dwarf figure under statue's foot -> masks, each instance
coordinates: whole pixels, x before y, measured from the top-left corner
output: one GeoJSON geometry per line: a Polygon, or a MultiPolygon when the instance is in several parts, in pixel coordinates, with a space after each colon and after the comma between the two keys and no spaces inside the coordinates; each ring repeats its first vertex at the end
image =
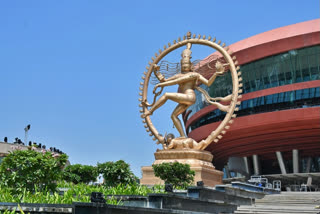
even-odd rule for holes
{"type": "Polygon", "coordinates": [[[165,143],[163,144],[163,148],[164,150],[171,149],[192,149],[201,150],[205,148],[207,144],[206,143],[204,140],[200,141],[199,143],[194,140],[191,138],[182,137],[174,138],[174,135],[170,133],[165,138],[165,143]]]}

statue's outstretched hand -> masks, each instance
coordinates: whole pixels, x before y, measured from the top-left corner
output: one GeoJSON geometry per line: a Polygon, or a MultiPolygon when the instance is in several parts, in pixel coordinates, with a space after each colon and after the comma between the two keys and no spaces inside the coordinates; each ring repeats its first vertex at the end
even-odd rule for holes
{"type": "Polygon", "coordinates": [[[156,64],[153,64],[153,66],[154,72],[156,76],[159,80],[160,82],[164,82],[165,80],[165,79],[164,75],[159,72],[160,68],[161,67],[156,64]]]}
{"type": "Polygon", "coordinates": [[[225,70],[221,71],[218,71],[216,72],[218,76],[223,75],[225,71],[225,70]]]}
{"type": "Polygon", "coordinates": [[[216,69],[216,74],[219,75],[223,75],[225,71],[224,65],[218,61],[217,61],[215,65],[216,69]]]}

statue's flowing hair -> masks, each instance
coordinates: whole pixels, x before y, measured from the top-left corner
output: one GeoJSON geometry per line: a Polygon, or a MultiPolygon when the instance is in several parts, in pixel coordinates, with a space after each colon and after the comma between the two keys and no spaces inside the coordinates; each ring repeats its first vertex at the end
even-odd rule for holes
{"type": "MultiPolygon", "coordinates": [[[[215,64],[218,61],[223,64],[226,62],[224,58],[218,55],[213,54],[206,58],[202,60],[197,59],[197,60],[192,61],[193,70],[205,77],[208,78],[216,71],[215,64]]],[[[181,72],[181,64],[178,62],[174,63],[166,60],[163,60],[158,64],[160,68],[159,71],[166,79],[171,77],[181,72]]],[[[159,81],[157,77],[152,72],[151,80],[151,84],[155,85],[159,83],[159,81]]],[[[225,70],[228,70],[227,66],[225,70]]]]}

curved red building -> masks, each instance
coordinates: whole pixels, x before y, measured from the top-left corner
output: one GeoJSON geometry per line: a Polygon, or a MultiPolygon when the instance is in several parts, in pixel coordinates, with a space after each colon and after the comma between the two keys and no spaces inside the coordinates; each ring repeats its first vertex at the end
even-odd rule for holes
{"type": "MultiPolygon", "coordinates": [[[[320,19],[309,21],[283,27],[259,34],[230,45],[231,49],[239,62],[243,80],[243,94],[237,117],[229,130],[218,143],[212,144],[206,149],[214,154],[214,164],[217,169],[226,171],[225,175],[229,177],[257,175],[311,173],[316,176],[318,172],[320,177],[320,19]]],[[[207,105],[200,96],[197,103],[190,107],[185,115],[185,125],[188,136],[198,141],[205,139],[224,117],[224,114],[213,106],[207,105]]],[[[211,87],[204,87],[212,97],[222,97],[230,94],[232,85],[230,77],[226,75],[217,79],[211,87]]]]}

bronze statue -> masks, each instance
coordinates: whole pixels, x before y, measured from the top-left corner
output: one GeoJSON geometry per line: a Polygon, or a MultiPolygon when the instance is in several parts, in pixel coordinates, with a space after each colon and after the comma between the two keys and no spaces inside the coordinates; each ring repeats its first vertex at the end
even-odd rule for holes
{"type": "MultiPolygon", "coordinates": [[[[209,96],[207,92],[197,85],[202,84],[209,86],[214,82],[217,76],[222,75],[226,72],[225,66],[228,66],[232,73],[234,79],[238,77],[234,63],[229,54],[227,57],[227,63],[223,65],[220,61],[216,61],[215,66],[215,71],[208,80],[204,76],[197,72],[191,61],[192,50],[191,52],[192,43],[198,43],[208,45],[208,40],[202,41],[200,38],[196,39],[191,39],[191,33],[188,33],[187,38],[179,45],[174,40],[174,44],[180,47],[185,44],[187,48],[183,50],[181,56],[182,58],[180,64],[181,72],[169,78],[165,79],[163,75],[159,71],[160,68],[155,59],[153,64],[150,64],[149,72],[145,74],[150,78],[150,73],[153,72],[160,82],[154,87],[153,92],[155,94],[153,104],[148,104],[146,97],[146,87],[142,88],[144,99],[141,99],[142,115],[143,121],[148,131],[158,139],[158,143],[162,144],[164,149],[175,149],[179,148],[198,149],[202,150],[206,147],[216,138],[220,138],[219,134],[223,130],[214,130],[207,139],[198,143],[185,135],[182,124],[178,117],[181,114],[187,110],[192,105],[196,102],[195,89],[200,91],[204,96],[209,104],[215,105],[219,110],[226,112],[230,117],[227,122],[229,122],[234,111],[238,96],[238,81],[237,79],[233,93],[223,98],[213,98],[209,96]],[[150,117],[154,112],[156,110],[166,103],[167,100],[172,100],[178,104],[171,114],[171,118],[181,137],[176,138],[170,137],[168,143],[168,138],[159,134],[151,122],[150,117]],[[165,86],[179,85],[179,92],[165,93],[156,101],[156,97],[160,94],[165,86]],[[222,105],[216,101],[223,101],[232,102],[228,105],[222,105]],[[160,88],[159,92],[156,91],[160,88]]],[[[211,41],[210,41],[210,46],[216,47],[216,42],[214,46],[211,41]]],[[[226,57],[226,52],[224,49],[223,56],[226,57]]],[[[160,55],[156,58],[161,58],[161,52],[159,51],[160,55]]],[[[218,45],[221,48],[217,48],[219,52],[222,48],[218,45]]],[[[227,127],[226,123],[223,128],[223,129],[227,127]]],[[[145,86],[146,82],[141,85],[145,86]]]]}
{"type": "MultiPolygon", "coordinates": [[[[146,110],[142,116],[143,118],[150,115],[157,109],[163,105],[167,100],[171,100],[178,103],[178,105],[172,113],[171,118],[173,122],[181,137],[186,137],[182,126],[181,122],[178,117],[181,114],[189,107],[194,104],[196,100],[196,96],[194,90],[199,82],[200,83],[210,86],[214,81],[218,75],[222,75],[225,71],[223,67],[217,61],[217,66],[220,66],[220,70],[214,73],[209,80],[205,78],[200,74],[194,71],[193,66],[190,60],[191,58],[191,45],[189,42],[186,49],[182,51],[181,68],[181,73],[177,74],[172,77],[167,79],[163,79],[161,83],[157,84],[153,90],[154,95],[157,89],[156,88],[174,85],[179,85],[179,93],[166,93],[158,99],[156,103],[152,106],[150,110],[146,110]]],[[[163,139],[165,138],[161,137],[160,143],[164,143],[163,139]]],[[[153,65],[157,69],[157,65],[153,65]]]]}

